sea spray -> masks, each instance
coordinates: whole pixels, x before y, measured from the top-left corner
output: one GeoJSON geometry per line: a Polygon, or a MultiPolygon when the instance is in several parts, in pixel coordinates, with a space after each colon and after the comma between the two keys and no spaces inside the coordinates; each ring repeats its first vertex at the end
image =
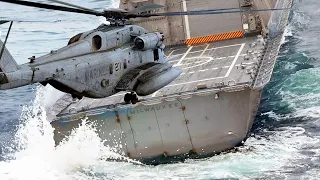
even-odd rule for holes
{"type": "Polygon", "coordinates": [[[80,172],[102,162],[107,163],[105,159],[119,159],[123,160],[127,159],[112,151],[112,148],[104,146],[103,142],[99,137],[92,125],[85,119],[82,122],[79,128],[73,130],[68,138],[64,140],[56,147],[53,137],[53,129],[46,117],[46,113],[43,102],[44,98],[44,95],[47,95],[43,87],[38,86],[36,92],[36,96],[32,103],[23,107],[23,109],[20,120],[21,122],[12,143],[9,147],[11,148],[11,154],[9,152],[7,161],[0,162],[0,180],[11,179],[59,179],[69,177],[71,172],[72,176],[76,179],[81,177],[75,174],[81,174],[81,176],[88,176],[80,172]]]}

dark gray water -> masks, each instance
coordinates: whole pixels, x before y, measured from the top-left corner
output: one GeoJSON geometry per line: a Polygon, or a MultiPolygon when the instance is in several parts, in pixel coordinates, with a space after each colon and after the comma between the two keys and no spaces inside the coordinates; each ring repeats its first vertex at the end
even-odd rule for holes
{"type": "MultiPolygon", "coordinates": [[[[74,132],[72,138],[55,149],[52,137],[52,129],[47,121],[44,106],[46,100],[57,95],[34,85],[13,90],[0,92],[0,180],[15,179],[53,179],[180,179],[211,179],[228,178],[251,179],[320,179],[320,135],[319,131],[320,127],[320,50],[320,18],[320,1],[314,0],[300,0],[295,2],[295,10],[292,15],[290,23],[287,29],[285,41],[281,49],[272,80],[264,90],[261,104],[252,131],[252,135],[238,151],[200,160],[189,160],[183,163],[155,166],[141,166],[123,162],[111,162],[100,160],[105,157],[116,156],[111,150],[103,146],[98,137],[91,128],[84,126],[74,132]]],[[[69,13],[56,12],[16,6],[0,3],[0,17],[38,18],[49,21],[62,20],[58,22],[34,23],[23,23],[15,24],[8,43],[8,48],[19,63],[27,62],[27,58],[33,55],[39,56],[65,45],[70,37],[80,32],[94,28],[100,24],[102,19],[94,17],[69,13]]],[[[84,2],[79,0],[70,0],[70,2],[99,10],[110,7],[112,3],[108,1],[92,0],[84,2]]],[[[1,39],[3,39],[7,26],[3,26],[1,39]]]]}

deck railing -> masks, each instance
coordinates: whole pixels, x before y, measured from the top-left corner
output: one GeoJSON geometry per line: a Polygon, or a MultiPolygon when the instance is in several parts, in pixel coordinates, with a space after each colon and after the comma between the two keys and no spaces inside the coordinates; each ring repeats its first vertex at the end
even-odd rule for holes
{"type": "Polygon", "coordinates": [[[291,10],[289,9],[290,7],[291,9],[293,0],[278,0],[275,8],[288,8],[288,10],[279,11],[275,11],[273,12],[268,25],[268,30],[269,30],[268,34],[267,43],[264,55],[262,60],[260,63],[260,65],[258,73],[253,83],[253,87],[256,88],[263,88],[270,80],[271,79],[278,54],[281,44],[285,29],[287,25],[289,16],[291,10]]]}

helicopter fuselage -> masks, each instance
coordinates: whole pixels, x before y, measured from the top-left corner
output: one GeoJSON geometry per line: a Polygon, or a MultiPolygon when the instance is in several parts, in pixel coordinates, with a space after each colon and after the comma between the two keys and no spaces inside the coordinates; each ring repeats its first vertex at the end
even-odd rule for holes
{"type": "Polygon", "coordinates": [[[38,82],[44,85],[49,84],[61,91],[72,94],[75,97],[103,98],[114,94],[120,91],[135,91],[139,95],[147,95],[154,92],[168,84],[181,74],[181,69],[173,67],[165,60],[163,51],[164,47],[162,43],[163,37],[159,32],[147,33],[145,29],[141,27],[133,25],[115,27],[103,25],[94,30],[79,34],[71,39],[67,46],[38,58],[31,59],[29,63],[20,66],[18,71],[2,73],[0,79],[1,84],[0,89],[8,89],[28,85],[28,84],[38,82]]]}

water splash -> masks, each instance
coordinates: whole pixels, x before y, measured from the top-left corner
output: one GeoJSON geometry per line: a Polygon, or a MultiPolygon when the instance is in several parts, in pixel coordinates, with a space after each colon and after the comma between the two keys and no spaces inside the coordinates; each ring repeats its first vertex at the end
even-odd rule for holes
{"type": "Polygon", "coordinates": [[[45,91],[43,87],[37,87],[36,96],[34,100],[31,104],[24,107],[20,120],[21,122],[13,141],[8,148],[7,161],[0,162],[0,180],[11,179],[61,179],[65,178],[70,179],[88,178],[91,176],[84,173],[88,169],[102,162],[107,163],[105,159],[126,159],[116,153],[110,148],[103,145],[103,143],[95,131],[93,127],[84,120],[81,126],[77,129],[73,130],[69,138],[64,140],[59,146],[55,146],[55,143],[53,139],[53,129],[52,127],[46,118],[46,112],[43,104],[45,91]]]}
{"type": "Polygon", "coordinates": [[[92,125],[85,118],[79,128],[73,130],[68,138],[62,141],[59,146],[55,146],[53,138],[53,128],[47,120],[44,105],[44,96],[48,95],[44,88],[38,87],[36,91],[36,95],[34,100],[31,104],[24,107],[20,120],[21,122],[13,142],[10,147],[12,148],[7,160],[0,163],[0,180],[18,179],[34,179],[38,180],[47,179],[57,180],[64,179],[155,179],[185,178],[196,179],[200,176],[203,178],[236,178],[247,179],[260,176],[264,173],[273,172],[277,171],[289,161],[296,156],[299,146],[306,141],[310,141],[307,137],[303,135],[304,131],[302,128],[293,128],[282,129],[272,132],[272,136],[264,137],[254,136],[248,139],[244,147],[239,148],[239,151],[212,157],[207,159],[197,160],[189,160],[183,163],[155,166],[157,167],[134,165],[132,163],[107,161],[107,159],[114,159],[127,160],[124,157],[116,153],[112,148],[104,146],[104,142],[99,137],[92,125]]]}

